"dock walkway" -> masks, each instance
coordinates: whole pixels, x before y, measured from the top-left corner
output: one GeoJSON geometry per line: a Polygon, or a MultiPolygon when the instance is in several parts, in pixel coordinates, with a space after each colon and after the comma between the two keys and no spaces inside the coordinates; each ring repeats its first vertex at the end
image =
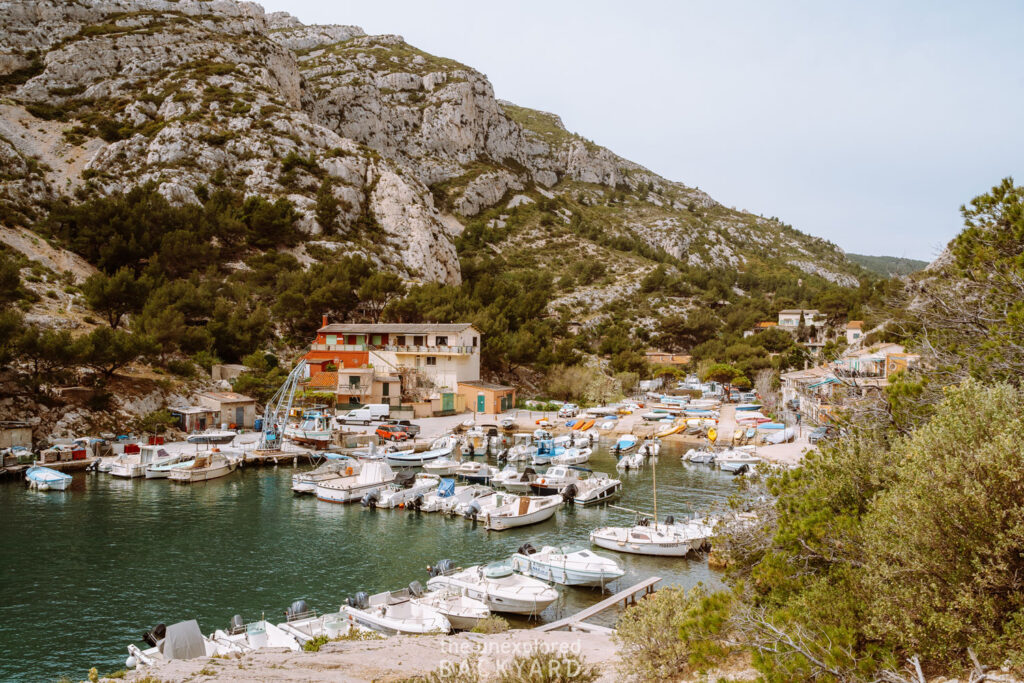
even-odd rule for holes
{"type": "Polygon", "coordinates": [[[552,631],[565,628],[594,631],[604,631],[608,630],[603,627],[582,623],[587,619],[621,602],[625,605],[635,604],[637,595],[642,592],[646,596],[654,591],[654,585],[661,581],[661,577],[651,577],[643,581],[613,595],[569,617],[537,627],[533,630],[540,632],[552,631]]]}

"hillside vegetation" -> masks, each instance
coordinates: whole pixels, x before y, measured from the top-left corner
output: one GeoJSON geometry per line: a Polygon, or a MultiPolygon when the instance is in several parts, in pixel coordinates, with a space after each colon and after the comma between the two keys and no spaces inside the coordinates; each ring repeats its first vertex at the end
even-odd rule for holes
{"type": "Polygon", "coordinates": [[[861,266],[870,272],[885,277],[893,277],[909,275],[924,269],[929,262],[920,260],[901,257],[881,256],[875,256],[847,253],[846,257],[852,262],[861,266]]]}

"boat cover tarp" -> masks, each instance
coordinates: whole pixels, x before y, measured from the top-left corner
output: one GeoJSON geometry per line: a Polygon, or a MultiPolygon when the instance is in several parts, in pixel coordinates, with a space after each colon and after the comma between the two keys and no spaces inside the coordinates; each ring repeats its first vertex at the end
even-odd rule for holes
{"type": "Polygon", "coordinates": [[[192,619],[167,626],[165,638],[161,643],[161,650],[165,658],[169,660],[180,659],[191,659],[206,656],[204,639],[197,621],[192,619]]]}
{"type": "Polygon", "coordinates": [[[401,487],[408,487],[413,484],[415,477],[415,473],[410,471],[402,471],[395,474],[395,484],[401,487]]]}
{"type": "Polygon", "coordinates": [[[455,486],[455,480],[447,478],[442,478],[439,484],[437,493],[438,497],[449,497],[453,495],[455,486]]]}

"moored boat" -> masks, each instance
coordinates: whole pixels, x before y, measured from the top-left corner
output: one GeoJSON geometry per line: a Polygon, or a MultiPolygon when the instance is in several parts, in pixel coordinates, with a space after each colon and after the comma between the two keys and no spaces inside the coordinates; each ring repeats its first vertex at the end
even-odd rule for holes
{"type": "Polygon", "coordinates": [[[190,453],[177,453],[154,462],[146,466],[145,471],[145,479],[153,479],[168,478],[169,471],[189,466],[194,460],[195,456],[190,453]]]}
{"type": "Polygon", "coordinates": [[[501,531],[512,528],[526,526],[542,522],[551,518],[562,505],[564,501],[560,494],[542,496],[511,496],[484,516],[487,530],[501,531]]]}
{"type": "Polygon", "coordinates": [[[315,493],[316,486],[319,482],[344,476],[352,476],[358,473],[362,466],[362,462],[347,456],[331,453],[327,453],[325,462],[313,470],[301,472],[292,475],[292,490],[297,493],[315,493]]]}
{"type": "Polygon", "coordinates": [[[189,435],[186,439],[189,444],[210,445],[218,445],[231,443],[237,435],[237,431],[211,428],[201,432],[195,432],[189,435]]]}
{"type": "Polygon", "coordinates": [[[682,557],[695,549],[694,544],[697,539],[683,528],[679,528],[673,523],[661,524],[663,525],[644,523],[648,520],[642,520],[639,524],[628,527],[601,527],[591,532],[590,539],[594,545],[615,551],[645,555],[682,557]]]}
{"type": "Polygon", "coordinates": [[[429,569],[431,578],[426,586],[432,590],[448,587],[487,605],[491,611],[534,616],[538,615],[558,598],[558,592],[538,579],[515,573],[508,561],[472,566],[465,569],[454,568],[450,560],[441,560],[429,569]]]}
{"type": "Polygon", "coordinates": [[[610,478],[605,472],[593,472],[589,477],[580,480],[570,485],[562,494],[572,494],[571,502],[576,505],[586,506],[595,505],[614,499],[621,494],[622,480],[610,478]]]}
{"type": "Polygon", "coordinates": [[[395,480],[395,474],[385,462],[379,461],[370,461],[365,463],[357,474],[329,479],[318,482],[315,490],[317,498],[327,502],[340,503],[355,502],[371,491],[380,489],[395,480]]]}
{"type": "Polygon", "coordinates": [[[194,483],[216,479],[231,474],[238,466],[240,459],[229,457],[224,453],[215,449],[208,452],[197,454],[193,461],[189,465],[173,469],[168,471],[167,478],[171,481],[179,483],[194,483]]]}
{"type": "Polygon", "coordinates": [[[347,599],[345,604],[340,607],[340,613],[350,617],[360,625],[388,635],[399,634],[428,634],[432,633],[445,634],[451,630],[451,625],[447,618],[432,606],[414,600],[415,596],[408,588],[397,591],[387,591],[370,596],[361,592],[347,599]]]}
{"type": "Polygon", "coordinates": [[[624,575],[624,571],[614,559],[602,556],[582,548],[564,548],[545,546],[538,550],[527,542],[510,558],[515,571],[554,583],[572,586],[604,586],[624,575]]]}
{"type": "Polygon", "coordinates": [[[53,490],[62,491],[67,490],[72,480],[72,476],[54,469],[37,465],[33,465],[26,470],[26,478],[31,488],[35,488],[39,490],[53,490]]]}

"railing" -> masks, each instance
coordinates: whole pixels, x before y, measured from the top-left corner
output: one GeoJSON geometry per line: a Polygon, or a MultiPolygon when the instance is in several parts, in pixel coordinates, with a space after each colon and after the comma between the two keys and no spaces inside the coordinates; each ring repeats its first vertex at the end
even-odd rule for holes
{"type": "Polygon", "coordinates": [[[323,344],[317,344],[315,343],[311,345],[311,350],[316,351],[367,351],[370,347],[366,344],[337,344],[333,345],[323,344]]]}
{"type": "Polygon", "coordinates": [[[313,343],[310,348],[313,351],[387,351],[399,353],[416,354],[451,355],[470,355],[478,352],[479,347],[469,346],[454,346],[400,345],[342,344],[330,345],[313,343]]]}

